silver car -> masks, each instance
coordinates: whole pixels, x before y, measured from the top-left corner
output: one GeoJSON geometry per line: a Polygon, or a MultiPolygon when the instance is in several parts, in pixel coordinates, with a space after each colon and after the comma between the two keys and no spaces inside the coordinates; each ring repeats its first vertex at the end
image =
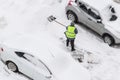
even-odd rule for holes
{"type": "MultiPolygon", "coordinates": [[[[96,32],[101,35],[105,43],[109,43],[107,44],[110,45],[110,46],[116,43],[120,43],[120,30],[119,26],[120,28],[119,22],[120,20],[117,14],[116,9],[116,5],[111,5],[110,3],[114,3],[115,4],[115,3],[111,1],[113,0],[91,0],[93,1],[89,0],[78,0],[72,1],[70,0],[67,6],[66,7],[66,11],[67,17],[68,19],[73,21],[76,22],[80,22],[84,24],[96,32]]],[[[118,6],[117,7],[118,9],[118,6]]]]}

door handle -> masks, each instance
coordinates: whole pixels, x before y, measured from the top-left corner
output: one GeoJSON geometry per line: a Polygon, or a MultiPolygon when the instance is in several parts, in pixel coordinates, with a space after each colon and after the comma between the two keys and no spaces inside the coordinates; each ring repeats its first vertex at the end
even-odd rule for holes
{"type": "Polygon", "coordinates": [[[91,22],[93,20],[89,18],[88,18],[91,22]]]}

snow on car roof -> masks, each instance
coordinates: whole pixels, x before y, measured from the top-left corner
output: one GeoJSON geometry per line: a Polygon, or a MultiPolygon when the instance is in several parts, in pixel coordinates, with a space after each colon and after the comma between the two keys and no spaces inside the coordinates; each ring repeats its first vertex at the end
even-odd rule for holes
{"type": "Polygon", "coordinates": [[[112,3],[112,1],[110,0],[78,0],[84,2],[90,6],[100,11],[102,10],[106,7],[112,3]]]}

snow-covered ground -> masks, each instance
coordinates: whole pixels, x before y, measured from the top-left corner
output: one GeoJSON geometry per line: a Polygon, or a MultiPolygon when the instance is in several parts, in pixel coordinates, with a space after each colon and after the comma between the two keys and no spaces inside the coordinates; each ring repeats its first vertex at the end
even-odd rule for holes
{"type": "MultiPolygon", "coordinates": [[[[60,38],[64,38],[65,39],[64,33],[65,29],[66,28],[54,22],[50,23],[47,19],[48,16],[53,15],[58,18],[56,19],[65,25],[69,25],[70,23],[71,22],[66,19],[65,11],[65,7],[67,4],[68,0],[0,0],[0,43],[3,43],[9,45],[17,45],[13,47],[21,49],[23,48],[23,44],[26,44],[32,42],[33,44],[35,39],[41,46],[42,47],[49,47],[50,50],[54,52],[55,51],[54,47],[60,48],[63,52],[70,53],[60,39],[60,38]],[[21,46],[17,46],[18,43],[22,45],[21,46]],[[26,40],[26,37],[28,37],[28,40],[26,40]],[[19,42],[17,43],[18,40],[19,42]]],[[[120,76],[119,78],[120,72],[120,46],[118,45],[114,47],[110,47],[106,44],[103,41],[99,36],[90,30],[79,24],[76,25],[77,29],[78,27],[79,32],[76,39],[75,43],[76,47],[83,51],[85,56],[83,63],[80,63],[83,67],[87,69],[90,73],[92,80],[120,80],[120,76]],[[88,60],[91,63],[87,63],[88,60]]],[[[4,65],[0,60],[0,80],[27,80],[27,79],[22,77],[17,74],[14,74],[10,75],[4,71],[6,70],[3,69],[4,65]]],[[[24,47],[25,51],[29,48],[24,47]]],[[[30,47],[32,47],[30,44],[30,47]]],[[[45,50],[41,51],[44,52],[44,51],[45,50]]],[[[37,53],[36,56],[38,56],[37,53]]]]}

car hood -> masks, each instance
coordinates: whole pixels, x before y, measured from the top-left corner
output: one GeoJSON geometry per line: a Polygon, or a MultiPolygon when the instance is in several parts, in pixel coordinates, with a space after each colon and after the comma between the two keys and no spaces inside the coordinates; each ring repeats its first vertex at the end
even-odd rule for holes
{"type": "Polygon", "coordinates": [[[119,19],[115,21],[110,21],[112,22],[109,21],[105,24],[107,25],[116,31],[119,31],[120,33],[120,19],[119,19]]]}
{"type": "Polygon", "coordinates": [[[117,21],[110,21],[104,22],[105,24],[105,28],[115,35],[119,37],[120,39],[120,19],[115,20],[117,21]]]}
{"type": "MultiPolygon", "coordinates": [[[[113,33],[120,32],[120,14],[119,16],[120,12],[120,8],[119,10],[120,6],[120,5],[119,5],[116,3],[112,3],[111,6],[113,6],[115,10],[116,13],[114,15],[116,15],[117,17],[118,18],[114,21],[109,21],[109,20],[111,16],[112,14],[113,16],[112,12],[111,14],[110,11],[109,12],[108,7],[104,8],[101,12],[100,10],[100,13],[102,17],[104,25],[105,23],[105,27],[108,31],[109,30],[113,33]]],[[[108,6],[109,6],[109,5],[108,4],[108,6]]]]}

